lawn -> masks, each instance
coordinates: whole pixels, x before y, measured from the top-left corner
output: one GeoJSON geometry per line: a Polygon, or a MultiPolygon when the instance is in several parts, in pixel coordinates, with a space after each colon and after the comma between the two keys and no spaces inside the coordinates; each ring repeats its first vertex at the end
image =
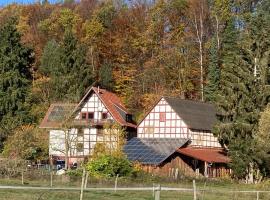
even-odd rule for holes
{"type": "MultiPolygon", "coordinates": [[[[40,191],[10,190],[0,190],[0,199],[3,200],[79,200],[79,191],[40,191]]],[[[125,192],[121,191],[115,192],[103,192],[99,191],[97,192],[89,191],[84,193],[84,199],[88,200],[149,200],[153,200],[152,192],[145,192],[147,191],[140,192],[132,191],[125,192]]],[[[234,194],[213,192],[211,193],[207,192],[204,194],[198,194],[198,200],[233,200],[231,199],[240,200],[256,200],[256,194],[234,194]]],[[[187,193],[170,191],[170,192],[166,191],[162,191],[160,199],[163,200],[193,200],[193,197],[191,193],[187,193]]],[[[270,195],[260,194],[260,200],[266,200],[270,199],[270,195]]]]}
{"type": "MultiPolygon", "coordinates": [[[[249,193],[245,192],[239,193],[232,191],[239,190],[270,190],[269,183],[267,183],[256,185],[238,184],[227,180],[212,180],[202,179],[200,180],[196,180],[197,189],[201,191],[197,191],[197,200],[256,200],[257,198],[256,193],[249,193]],[[205,193],[201,190],[206,189],[205,193]]],[[[0,200],[75,200],[79,200],[80,191],[58,191],[36,190],[20,190],[16,189],[10,190],[4,189],[0,189],[0,200]]],[[[154,199],[152,191],[116,191],[118,192],[110,191],[85,191],[84,196],[84,200],[152,200],[154,199]]],[[[151,187],[153,183],[157,184],[159,183],[165,187],[188,188],[192,188],[192,180],[186,179],[176,181],[159,179],[148,179],[144,181],[139,179],[130,180],[118,178],[118,187],[151,187]]],[[[193,192],[171,191],[161,191],[161,200],[193,200],[193,192]]],[[[75,180],[64,177],[54,177],[53,187],[80,187],[80,178],[75,179],[75,180]]],[[[44,176],[42,179],[32,179],[25,177],[25,186],[43,186],[48,187],[50,184],[50,178],[44,176]]],[[[88,182],[88,187],[114,187],[114,179],[108,180],[95,180],[91,177],[88,182]]],[[[21,181],[19,177],[15,179],[8,179],[4,178],[0,179],[0,185],[21,186],[21,181]]],[[[260,193],[259,200],[270,200],[270,193],[260,193]]]]}

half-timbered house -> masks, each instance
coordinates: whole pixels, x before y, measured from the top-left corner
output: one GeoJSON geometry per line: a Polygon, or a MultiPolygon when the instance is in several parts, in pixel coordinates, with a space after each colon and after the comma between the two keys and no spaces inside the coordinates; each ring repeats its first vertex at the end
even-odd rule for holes
{"type": "Polygon", "coordinates": [[[182,172],[189,175],[203,175],[207,177],[217,177],[229,175],[230,171],[226,164],[229,162],[225,149],[223,149],[218,140],[212,133],[213,126],[216,121],[216,115],[214,106],[210,104],[197,101],[187,100],[169,97],[162,97],[145,116],[141,122],[137,125],[137,138],[133,138],[125,145],[124,150],[130,160],[140,162],[145,170],[149,172],[167,176],[173,174],[182,172]]]}
{"type": "Polygon", "coordinates": [[[106,128],[111,126],[109,125],[117,124],[126,130],[128,139],[136,135],[136,126],[132,120],[132,115],[127,110],[119,98],[113,93],[103,89],[93,87],[87,91],[87,92],[78,104],[57,103],[50,106],[43,120],[40,125],[40,128],[45,128],[49,130],[49,155],[54,159],[65,159],[67,154],[69,158],[69,163],[77,162],[92,154],[95,146],[98,143],[108,144],[113,148],[117,142],[116,130],[109,130],[106,128]]]}

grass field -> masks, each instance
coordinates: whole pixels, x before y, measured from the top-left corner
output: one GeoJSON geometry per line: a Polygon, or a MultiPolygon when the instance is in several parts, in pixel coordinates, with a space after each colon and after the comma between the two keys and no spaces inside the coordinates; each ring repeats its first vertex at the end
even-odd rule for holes
{"type": "MultiPolygon", "coordinates": [[[[229,181],[197,180],[196,183],[198,190],[202,189],[206,189],[206,191],[201,191],[197,192],[197,200],[256,200],[257,198],[256,193],[244,193],[232,192],[238,190],[270,190],[269,184],[267,183],[256,185],[250,185],[234,183],[229,181]]],[[[80,191],[59,191],[37,190],[0,189],[0,200],[79,200],[80,191]]],[[[152,191],[116,191],[118,192],[110,191],[85,191],[84,196],[84,200],[152,200],[154,199],[152,191]]],[[[180,181],[160,180],[156,179],[144,181],[140,180],[128,180],[119,178],[118,187],[151,187],[153,183],[160,184],[165,187],[192,188],[192,180],[185,179],[180,181]]],[[[193,196],[192,192],[170,191],[161,191],[161,200],[193,200],[193,196]]],[[[80,177],[76,180],[69,180],[64,178],[54,177],[53,187],[80,187],[80,177]]],[[[47,187],[51,184],[47,176],[42,179],[30,179],[25,177],[25,186],[43,186],[47,187]]],[[[89,179],[88,187],[114,187],[114,179],[98,181],[89,179]]],[[[0,185],[21,186],[21,181],[19,177],[15,179],[8,179],[4,178],[0,179],[0,185]]],[[[259,193],[259,200],[270,200],[270,193],[259,193]]]]}
{"type": "MultiPolygon", "coordinates": [[[[9,190],[0,190],[0,199],[3,200],[79,200],[79,191],[70,191],[66,192],[62,191],[41,191],[9,190]]],[[[137,192],[131,191],[125,192],[121,191],[113,192],[102,192],[100,191],[98,192],[89,191],[84,193],[84,199],[89,200],[126,200],[153,200],[152,192],[137,192]]],[[[212,192],[207,192],[203,195],[202,193],[198,194],[198,200],[233,200],[231,199],[240,200],[256,200],[256,194],[235,194],[231,193],[231,194],[212,192]]],[[[193,200],[193,197],[191,193],[187,193],[171,191],[170,192],[166,191],[162,191],[160,199],[163,200],[193,200]]],[[[270,200],[270,195],[260,194],[260,200],[270,200]]]]}

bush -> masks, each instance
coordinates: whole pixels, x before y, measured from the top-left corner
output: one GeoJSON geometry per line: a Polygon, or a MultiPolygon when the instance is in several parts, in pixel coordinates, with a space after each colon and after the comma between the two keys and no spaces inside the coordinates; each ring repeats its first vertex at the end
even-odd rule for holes
{"type": "Polygon", "coordinates": [[[80,168],[76,169],[72,169],[67,171],[67,175],[69,175],[71,177],[81,177],[83,173],[83,170],[80,168]]]}
{"type": "Polygon", "coordinates": [[[128,176],[131,174],[132,170],[131,164],[128,160],[127,158],[113,155],[108,155],[104,154],[106,155],[101,155],[97,158],[87,163],[86,167],[90,174],[97,177],[112,177],[117,176],[117,173],[120,176],[128,176]]]}

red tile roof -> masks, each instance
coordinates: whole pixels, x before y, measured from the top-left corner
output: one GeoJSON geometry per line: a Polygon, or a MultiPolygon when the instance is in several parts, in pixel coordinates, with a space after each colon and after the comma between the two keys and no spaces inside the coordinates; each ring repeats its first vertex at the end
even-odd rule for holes
{"type": "Polygon", "coordinates": [[[117,107],[121,110],[126,114],[129,114],[127,110],[119,97],[115,94],[104,89],[99,89],[95,87],[92,87],[93,91],[99,96],[101,100],[112,116],[120,125],[132,127],[136,128],[136,125],[128,122],[126,122],[126,119],[122,117],[120,112],[117,109],[117,107]]]}
{"type": "Polygon", "coordinates": [[[181,148],[176,151],[187,156],[192,157],[199,160],[208,162],[209,163],[229,163],[230,161],[230,160],[226,153],[223,149],[219,148],[199,148],[191,147],[187,147],[185,148],[181,148]]]}
{"type": "Polygon", "coordinates": [[[40,128],[59,128],[62,122],[58,121],[50,121],[49,119],[54,109],[60,106],[62,107],[66,107],[72,105],[72,108],[73,114],[79,111],[82,105],[92,92],[96,93],[104,105],[112,116],[114,120],[120,124],[120,125],[129,127],[136,128],[136,125],[132,123],[128,122],[126,122],[126,117],[121,115],[121,112],[125,114],[129,114],[123,103],[117,95],[104,89],[100,89],[95,87],[93,87],[89,89],[85,95],[78,104],[52,104],[49,108],[45,116],[40,125],[40,128]]]}

